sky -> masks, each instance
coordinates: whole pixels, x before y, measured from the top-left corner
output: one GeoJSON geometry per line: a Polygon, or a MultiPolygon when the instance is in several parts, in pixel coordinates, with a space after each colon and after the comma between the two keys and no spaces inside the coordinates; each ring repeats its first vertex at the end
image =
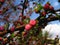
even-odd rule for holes
{"type": "MultiPolygon", "coordinates": [[[[50,32],[51,35],[52,33],[52,38],[55,38],[57,34],[58,36],[59,34],[59,38],[60,37],[59,33],[60,35],[60,23],[57,19],[57,21],[53,21],[48,23],[48,25],[42,30],[50,32]]],[[[55,10],[60,8],[60,3],[58,3],[58,0],[45,0],[46,1],[42,3],[44,4],[41,5],[43,5],[48,1],[49,1],[54,8],[55,10]]],[[[34,12],[33,12],[30,18],[33,19],[37,19],[35,18],[39,17],[39,14],[37,14],[34,12]]],[[[21,0],[16,1],[18,0],[16,0],[15,3],[15,5],[18,5],[19,4],[21,0]]],[[[31,8],[32,6],[33,8],[32,2],[29,3],[31,8]]],[[[0,25],[3,25],[2,21],[1,23],[0,21],[0,25]]],[[[17,16],[16,20],[18,18],[17,16]]],[[[11,23],[11,25],[10,28],[12,25],[11,23]]],[[[37,3],[37,0],[36,1],[37,3]]],[[[11,20],[12,20],[12,19],[11,18],[11,20]]]]}

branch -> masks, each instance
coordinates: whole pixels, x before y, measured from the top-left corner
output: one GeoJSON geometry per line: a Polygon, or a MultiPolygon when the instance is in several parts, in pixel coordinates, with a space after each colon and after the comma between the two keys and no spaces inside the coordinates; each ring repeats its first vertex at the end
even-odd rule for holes
{"type": "Polygon", "coordinates": [[[57,11],[55,12],[60,11],[60,9],[54,10],[57,11]]]}
{"type": "Polygon", "coordinates": [[[49,16],[51,17],[47,18],[47,23],[51,21],[59,20],[59,18],[55,16],[49,16]]]}
{"type": "MultiPolygon", "coordinates": [[[[15,32],[16,31],[20,30],[18,31],[24,31],[21,29],[24,29],[25,23],[24,25],[18,26],[15,28],[15,32]]],[[[11,31],[9,30],[5,30],[1,32],[0,31],[0,36],[6,34],[7,33],[11,33],[11,31]]]]}
{"type": "Polygon", "coordinates": [[[47,18],[41,19],[37,19],[39,20],[39,24],[38,22],[39,26],[41,26],[43,29],[48,23],[49,22],[57,20],[60,20],[57,16],[50,16],[47,18]]]}

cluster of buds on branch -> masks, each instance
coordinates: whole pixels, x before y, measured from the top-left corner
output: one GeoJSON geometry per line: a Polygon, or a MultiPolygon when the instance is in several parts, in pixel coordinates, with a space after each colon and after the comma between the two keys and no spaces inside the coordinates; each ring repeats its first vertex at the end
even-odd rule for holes
{"type": "MultiPolygon", "coordinates": [[[[29,1],[28,0],[21,1],[23,4],[19,4],[15,6],[15,5],[13,4],[15,0],[0,0],[0,16],[1,16],[1,19],[0,20],[2,19],[3,21],[5,21],[6,24],[2,26],[0,26],[0,41],[1,41],[1,43],[3,43],[3,45],[5,45],[5,44],[9,43],[10,45],[15,45],[15,44],[13,44],[13,42],[16,43],[14,42],[15,40],[14,40],[16,36],[18,38],[19,37],[20,38],[21,37],[21,39],[20,40],[22,40],[24,42],[22,39],[23,38],[22,35],[25,36],[25,35],[28,35],[24,39],[28,40],[28,39],[26,39],[29,36],[30,37],[31,35],[39,37],[40,36],[42,38],[42,34],[39,33],[42,33],[41,30],[44,27],[48,24],[48,22],[50,22],[50,21],[54,21],[54,20],[60,20],[60,16],[55,12],[60,11],[60,10],[54,10],[54,7],[48,2],[43,6],[41,4],[38,4],[39,3],[33,2],[33,5],[35,5],[33,8],[29,8],[29,1]],[[31,20],[30,17],[34,11],[35,13],[40,15],[36,20],[31,20]],[[13,26],[10,27],[10,23],[13,23],[13,26]],[[6,3],[7,6],[4,7],[4,5],[6,3]],[[18,31],[17,33],[13,33],[15,32],[18,31]],[[27,8],[28,8],[28,11],[27,11],[27,8]],[[49,15],[49,13],[52,13],[49,15]],[[15,18],[18,18],[15,20],[15,18]],[[9,20],[11,19],[12,21],[9,20]],[[17,13],[19,13],[19,15],[17,13]],[[53,14],[55,14],[55,16],[53,14]],[[48,16],[47,18],[46,16],[48,16]],[[13,19],[11,17],[13,17],[13,19]],[[39,22],[37,23],[37,21],[39,22]],[[14,41],[12,41],[13,39],[14,41]],[[25,13],[24,13],[25,10],[25,13]],[[11,41],[12,41],[12,44],[11,41]],[[35,8],[33,9],[33,8],[35,8]],[[36,20],[38,20],[36,21],[36,20]],[[20,35],[20,34],[22,34],[20,35]],[[32,34],[30,35],[30,34],[32,34]],[[14,16],[13,16],[14,15],[14,16]],[[7,35],[6,35],[7,34],[7,35]],[[37,35],[38,35],[38,36],[37,35]]],[[[39,41],[41,40],[41,39],[39,41]]]]}

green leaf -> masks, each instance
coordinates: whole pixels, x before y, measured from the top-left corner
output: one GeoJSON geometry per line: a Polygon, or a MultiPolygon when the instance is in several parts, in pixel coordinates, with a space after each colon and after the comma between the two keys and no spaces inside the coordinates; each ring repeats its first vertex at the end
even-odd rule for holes
{"type": "Polygon", "coordinates": [[[38,5],[34,7],[34,11],[35,10],[39,11],[42,10],[42,8],[43,8],[41,4],[36,4],[38,5]]]}
{"type": "Polygon", "coordinates": [[[44,19],[46,17],[42,17],[39,19],[44,19]]]}
{"type": "Polygon", "coordinates": [[[44,35],[44,37],[48,37],[48,32],[46,31],[44,35]]]}
{"type": "Polygon", "coordinates": [[[31,32],[30,30],[30,34],[33,34],[32,30],[31,32]]]}
{"type": "Polygon", "coordinates": [[[19,22],[17,25],[18,26],[20,26],[19,22]]]}
{"type": "Polygon", "coordinates": [[[43,8],[41,4],[39,4],[37,5],[39,10],[41,10],[43,8]]]}
{"type": "Polygon", "coordinates": [[[56,18],[57,16],[60,20],[60,15],[56,14],[56,18]]]}
{"type": "Polygon", "coordinates": [[[40,31],[38,37],[38,38],[42,38],[43,34],[42,35],[42,31],[40,31]]]}
{"type": "Polygon", "coordinates": [[[12,33],[11,36],[11,38],[14,38],[14,33],[12,33]]]}
{"type": "Polygon", "coordinates": [[[25,18],[23,22],[26,24],[29,23],[30,19],[28,17],[26,20],[25,18]]]}
{"type": "Polygon", "coordinates": [[[9,29],[9,23],[6,23],[4,26],[4,27],[6,31],[8,27],[9,29]]]}

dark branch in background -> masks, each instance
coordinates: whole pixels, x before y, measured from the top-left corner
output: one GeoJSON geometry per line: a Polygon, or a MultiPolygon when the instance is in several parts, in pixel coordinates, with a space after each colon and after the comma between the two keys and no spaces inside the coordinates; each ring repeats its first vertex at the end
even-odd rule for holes
{"type": "Polygon", "coordinates": [[[48,23],[49,22],[57,20],[60,20],[58,17],[54,16],[50,16],[50,17],[43,19],[39,20],[39,27],[40,25],[43,29],[48,23]]]}
{"type": "Polygon", "coordinates": [[[59,18],[55,16],[49,16],[51,17],[47,18],[47,22],[58,20],[59,20],[59,18]]]}
{"type": "MultiPolygon", "coordinates": [[[[39,19],[42,17],[40,16],[36,19],[40,22],[38,23],[40,27],[41,26],[43,29],[48,23],[49,22],[57,20],[60,20],[60,17],[59,19],[60,16],[56,16],[51,15],[49,16],[47,17],[49,18],[39,19]]],[[[60,9],[56,9],[58,10],[53,11],[53,15],[54,13],[55,15],[57,14],[55,13],[60,11],[60,9]]],[[[50,13],[49,11],[48,15],[50,13]]]]}
{"type": "Polygon", "coordinates": [[[25,0],[23,4],[22,14],[23,16],[25,5],[26,0],[25,0]]]}
{"type": "Polygon", "coordinates": [[[60,9],[54,10],[57,11],[55,12],[60,11],[60,9]]]}
{"type": "MultiPolygon", "coordinates": [[[[15,28],[15,31],[18,31],[18,29],[21,33],[23,30],[21,29],[24,29],[25,25],[26,24],[22,25],[18,27],[15,28]]],[[[2,32],[0,32],[0,36],[1,36],[7,33],[11,33],[11,31],[9,30],[5,30],[2,32]]]]}
{"type": "MultiPolygon", "coordinates": [[[[28,0],[25,0],[23,4],[22,15],[24,15],[24,9],[26,9],[27,8],[26,3],[28,3],[28,0]]],[[[23,21],[23,16],[22,19],[23,21]]]]}
{"type": "Polygon", "coordinates": [[[57,1],[60,3],[60,0],[57,1]]]}

